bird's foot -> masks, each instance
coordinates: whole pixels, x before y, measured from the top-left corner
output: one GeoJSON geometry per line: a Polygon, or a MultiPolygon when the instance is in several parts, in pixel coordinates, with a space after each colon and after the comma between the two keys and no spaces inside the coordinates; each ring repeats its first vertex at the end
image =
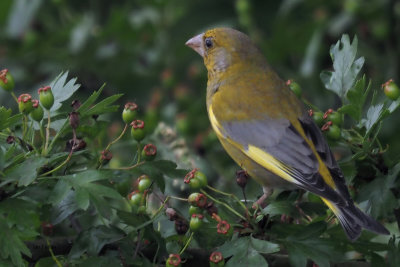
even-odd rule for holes
{"type": "Polygon", "coordinates": [[[257,209],[257,207],[260,207],[262,209],[266,207],[267,206],[266,199],[272,194],[273,190],[271,188],[263,187],[264,194],[255,202],[254,203],[252,207],[253,209],[257,209]]]}

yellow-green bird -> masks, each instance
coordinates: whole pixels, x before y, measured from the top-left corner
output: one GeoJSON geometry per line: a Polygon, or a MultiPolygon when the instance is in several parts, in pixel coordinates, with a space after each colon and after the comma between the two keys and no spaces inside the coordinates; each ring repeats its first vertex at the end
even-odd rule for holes
{"type": "Polygon", "coordinates": [[[284,188],[297,187],[311,192],[319,196],[338,218],[350,240],[355,240],[360,236],[362,228],[381,234],[389,234],[387,229],[356,207],[350,196],[342,173],[320,130],[306,112],[303,105],[295,95],[269,66],[261,53],[253,44],[248,36],[236,30],[228,28],[216,28],[191,38],[186,44],[202,56],[208,72],[207,95],[207,110],[211,124],[225,150],[250,176],[263,186],[265,194],[268,195],[276,187],[284,188]]]}

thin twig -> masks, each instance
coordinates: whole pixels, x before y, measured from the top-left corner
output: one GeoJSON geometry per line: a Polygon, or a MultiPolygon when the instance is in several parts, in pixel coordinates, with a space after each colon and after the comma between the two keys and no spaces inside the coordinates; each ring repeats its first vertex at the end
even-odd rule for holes
{"type": "Polygon", "coordinates": [[[232,208],[226,203],[218,200],[214,198],[205,191],[202,188],[200,191],[209,198],[215,202],[219,204],[224,206],[233,213],[245,221],[247,221],[247,219],[232,208]]]}
{"type": "Polygon", "coordinates": [[[193,238],[194,232],[191,232],[191,234],[185,245],[182,249],[179,254],[182,255],[183,253],[189,245],[193,238]]]}
{"type": "Polygon", "coordinates": [[[58,260],[53,252],[51,245],[48,238],[46,236],[46,242],[49,249],[49,251],[51,255],[52,258],[58,267],[62,267],[62,265],[58,260]]]}

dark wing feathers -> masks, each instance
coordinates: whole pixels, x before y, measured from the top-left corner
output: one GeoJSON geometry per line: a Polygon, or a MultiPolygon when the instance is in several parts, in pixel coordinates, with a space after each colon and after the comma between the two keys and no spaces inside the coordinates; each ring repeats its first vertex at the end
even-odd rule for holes
{"type": "Polygon", "coordinates": [[[243,121],[229,122],[222,125],[228,137],[244,146],[245,150],[248,145],[252,145],[262,149],[290,168],[289,174],[298,182],[297,185],[302,188],[325,198],[338,205],[342,205],[346,206],[350,198],[343,176],[321,132],[311,119],[305,115],[304,118],[300,118],[299,120],[308,138],[314,143],[316,150],[331,172],[333,176],[338,178],[335,182],[339,191],[339,194],[325,183],[319,172],[319,162],[308,144],[291,123],[286,119],[272,120],[268,119],[253,121],[243,121]]]}
{"type": "Polygon", "coordinates": [[[324,162],[331,174],[334,180],[338,190],[345,199],[349,201],[351,200],[351,198],[347,188],[345,179],[326,141],[318,127],[310,117],[305,115],[299,120],[305,133],[308,137],[313,143],[320,157],[324,162]]]}

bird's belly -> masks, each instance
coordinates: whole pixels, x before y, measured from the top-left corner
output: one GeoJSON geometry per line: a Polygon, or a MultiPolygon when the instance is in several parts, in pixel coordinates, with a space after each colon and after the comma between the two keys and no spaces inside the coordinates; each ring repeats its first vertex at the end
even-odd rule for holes
{"type": "Polygon", "coordinates": [[[222,138],[220,138],[220,142],[224,148],[233,160],[253,178],[253,179],[264,187],[273,188],[284,188],[289,189],[296,187],[282,178],[272,173],[254,161],[246,155],[241,151],[222,138]]]}

